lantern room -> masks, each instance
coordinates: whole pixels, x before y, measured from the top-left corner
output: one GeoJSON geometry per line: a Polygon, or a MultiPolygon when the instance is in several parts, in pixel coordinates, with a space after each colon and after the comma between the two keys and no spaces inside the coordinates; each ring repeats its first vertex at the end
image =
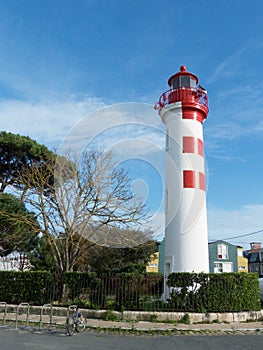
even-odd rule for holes
{"type": "Polygon", "coordinates": [[[191,73],[186,70],[186,66],[181,66],[179,72],[171,76],[168,80],[169,90],[165,92],[160,96],[159,101],[155,104],[154,108],[160,111],[163,108],[174,103],[181,102],[184,108],[184,115],[186,119],[194,117],[193,118],[202,122],[207,117],[208,111],[208,100],[207,91],[202,87],[198,83],[198,77],[191,73]]]}
{"type": "Polygon", "coordinates": [[[191,73],[186,71],[186,66],[181,66],[180,68],[180,72],[179,72],[172,76],[168,79],[168,85],[169,85],[171,89],[190,88],[196,89],[198,83],[198,79],[195,75],[191,73]]]}

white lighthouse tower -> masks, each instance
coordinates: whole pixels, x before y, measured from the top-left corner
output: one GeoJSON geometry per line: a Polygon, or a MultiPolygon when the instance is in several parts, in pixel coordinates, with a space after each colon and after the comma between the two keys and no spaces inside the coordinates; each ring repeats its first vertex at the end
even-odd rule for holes
{"type": "Polygon", "coordinates": [[[207,221],[204,153],[203,132],[203,123],[208,114],[208,101],[207,92],[199,85],[197,76],[187,71],[185,66],[181,66],[180,71],[168,79],[169,90],[163,93],[155,107],[166,126],[166,194],[165,233],[165,247],[164,270],[166,278],[172,272],[209,272],[207,221]]]}

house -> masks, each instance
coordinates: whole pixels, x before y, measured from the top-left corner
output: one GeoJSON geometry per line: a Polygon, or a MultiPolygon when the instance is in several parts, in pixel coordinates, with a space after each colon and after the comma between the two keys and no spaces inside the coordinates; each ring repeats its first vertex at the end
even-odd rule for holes
{"type": "Polygon", "coordinates": [[[243,247],[241,246],[237,246],[237,251],[238,267],[238,272],[248,272],[248,259],[243,256],[243,247]]]}
{"type": "Polygon", "coordinates": [[[30,262],[29,258],[25,255],[23,254],[15,255],[11,255],[10,253],[10,255],[2,257],[0,257],[0,271],[24,271],[31,270],[33,267],[30,262]]]}
{"type": "Polygon", "coordinates": [[[237,246],[222,240],[214,242],[210,242],[208,245],[209,249],[209,271],[217,273],[224,272],[248,272],[248,264],[247,259],[243,257],[242,252],[242,246],[237,246]]]}
{"type": "Polygon", "coordinates": [[[244,257],[248,259],[248,271],[251,272],[257,272],[259,276],[259,277],[263,277],[263,249],[261,246],[261,242],[253,242],[251,243],[250,244],[250,249],[243,252],[244,257]]]}
{"type": "Polygon", "coordinates": [[[156,272],[157,274],[158,270],[159,253],[160,252],[158,252],[154,253],[151,257],[151,259],[148,264],[147,262],[146,268],[146,272],[156,272]]]}
{"type": "MultiPolygon", "coordinates": [[[[211,242],[208,244],[209,254],[209,272],[214,272],[218,273],[223,272],[248,272],[248,259],[243,256],[243,247],[234,245],[222,240],[221,241],[211,242]]],[[[159,255],[158,270],[160,273],[164,273],[164,253],[165,239],[159,244],[159,255]]]]}

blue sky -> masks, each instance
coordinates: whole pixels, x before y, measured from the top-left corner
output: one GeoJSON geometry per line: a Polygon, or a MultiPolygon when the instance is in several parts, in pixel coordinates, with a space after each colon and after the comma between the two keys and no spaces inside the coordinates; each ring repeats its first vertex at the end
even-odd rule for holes
{"type": "MultiPolygon", "coordinates": [[[[208,206],[209,239],[222,239],[257,231],[263,229],[263,187],[262,182],[263,118],[263,31],[262,20],[263,4],[261,0],[254,0],[250,3],[244,0],[211,0],[189,1],[169,0],[165,2],[134,0],[8,0],[0,2],[0,111],[1,129],[29,136],[50,147],[59,146],[64,140],[85,116],[89,116],[86,126],[89,137],[100,130],[100,142],[115,148],[118,143],[128,152],[121,162],[131,168],[131,175],[142,180],[137,182],[137,191],[149,194],[147,201],[156,215],[159,226],[163,228],[163,212],[162,195],[164,156],[163,148],[164,136],[159,116],[152,107],[162,93],[168,89],[167,79],[183,65],[198,76],[201,84],[208,90],[210,112],[204,127],[204,133],[208,180],[207,206],[208,206]],[[137,111],[129,119],[129,113],[115,118],[114,123],[121,124],[121,129],[104,130],[110,126],[100,118],[100,109],[117,104],[128,104],[130,110],[130,103],[134,103],[137,111]],[[125,129],[125,123],[134,122],[130,126],[125,129]],[[140,148],[137,141],[138,137],[142,141],[140,148]],[[134,160],[139,155],[140,165],[134,160]],[[144,113],[140,114],[140,105],[144,113]]],[[[249,242],[263,241],[263,232],[257,234],[229,240],[235,244],[240,244],[247,248],[249,242]]]]}

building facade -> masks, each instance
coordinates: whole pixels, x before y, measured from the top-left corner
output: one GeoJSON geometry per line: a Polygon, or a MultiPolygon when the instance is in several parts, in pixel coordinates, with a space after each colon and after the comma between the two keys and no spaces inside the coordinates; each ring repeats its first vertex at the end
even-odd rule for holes
{"type": "Polygon", "coordinates": [[[221,240],[222,241],[210,242],[209,245],[209,271],[214,273],[231,272],[248,272],[248,264],[247,259],[243,257],[242,252],[242,247],[231,244],[225,241],[221,240]]]}
{"type": "Polygon", "coordinates": [[[263,276],[263,249],[261,246],[261,242],[252,242],[251,244],[250,242],[251,249],[243,252],[244,257],[247,258],[248,262],[248,271],[250,272],[254,272],[258,273],[259,277],[262,278],[263,276]]]}
{"type": "Polygon", "coordinates": [[[159,254],[159,252],[154,253],[151,257],[151,259],[148,264],[147,262],[146,268],[146,272],[148,273],[151,272],[158,273],[159,254]]]}
{"type": "MultiPolygon", "coordinates": [[[[221,241],[211,242],[208,244],[209,256],[209,272],[221,273],[224,272],[249,272],[248,265],[248,259],[243,256],[243,247],[234,245],[222,240],[221,241]]],[[[159,255],[158,272],[164,273],[163,263],[164,259],[164,255],[165,239],[159,244],[159,255]]],[[[256,268],[257,272],[259,268],[255,267],[249,267],[254,273],[256,268]]],[[[262,253],[261,258],[263,258],[263,248],[262,253]]],[[[263,270],[263,265],[262,266],[262,272],[263,270]]],[[[261,263],[263,264],[263,259],[261,263]]]]}
{"type": "Polygon", "coordinates": [[[243,247],[241,246],[237,246],[237,251],[238,267],[238,271],[241,272],[248,272],[248,259],[243,256],[243,247]]]}

